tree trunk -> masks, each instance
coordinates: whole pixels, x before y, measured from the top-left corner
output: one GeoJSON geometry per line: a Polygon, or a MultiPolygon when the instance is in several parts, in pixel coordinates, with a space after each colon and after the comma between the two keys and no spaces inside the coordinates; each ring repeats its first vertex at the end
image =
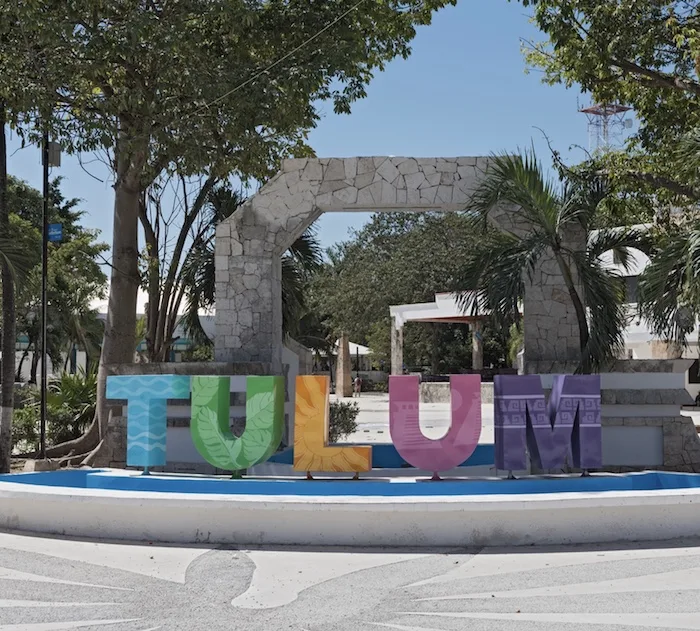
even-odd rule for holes
{"type": "Polygon", "coordinates": [[[111,279],[108,309],[104,338],[98,371],[97,413],[98,439],[103,442],[107,433],[108,417],[106,402],[106,390],[107,366],[115,364],[124,364],[133,363],[135,350],[137,296],[139,284],[138,255],[138,234],[139,190],[135,183],[125,178],[119,178],[115,186],[115,196],[111,279]]]}
{"type": "Polygon", "coordinates": [[[40,356],[40,351],[38,345],[35,345],[34,352],[33,350],[30,372],[29,384],[38,385],[37,377],[38,367],[40,356]]]}
{"type": "Polygon", "coordinates": [[[111,450],[105,441],[109,419],[106,395],[107,365],[133,363],[136,344],[136,308],[139,283],[138,254],[138,224],[140,191],[139,180],[140,168],[133,165],[132,158],[122,154],[117,147],[117,179],[115,184],[112,259],[108,308],[103,342],[98,371],[97,402],[95,418],[84,435],[75,440],[66,442],[46,451],[48,456],[55,457],[92,452],[98,447],[102,448],[91,455],[90,463],[100,466],[109,465],[111,450]]]}
{"type": "Polygon", "coordinates": [[[24,351],[16,368],[15,380],[18,382],[22,381],[21,375],[24,362],[28,356],[28,350],[24,350],[24,351]]]}
{"type": "MultiPolygon", "coordinates": [[[[0,473],[6,473],[10,471],[10,463],[12,447],[12,422],[14,406],[14,385],[16,341],[16,322],[14,284],[11,271],[7,264],[3,262],[1,271],[2,287],[2,372],[0,426],[0,473]]],[[[5,103],[0,104],[0,234],[9,235],[9,210],[7,204],[7,152],[5,130],[6,117],[5,112],[5,103]]]]}

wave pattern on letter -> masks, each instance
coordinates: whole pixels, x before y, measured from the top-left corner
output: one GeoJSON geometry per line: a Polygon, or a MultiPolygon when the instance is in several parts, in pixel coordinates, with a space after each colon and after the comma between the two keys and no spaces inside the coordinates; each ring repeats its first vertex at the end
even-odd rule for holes
{"type": "Polygon", "coordinates": [[[181,375],[132,375],[128,376],[110,376],[107,380],[107,398],[127,399],[127,465],[132,466],[152,467],[166,465],[167,411],[167,399],[180,399],[189,397],[190,377],[181,375]]]}

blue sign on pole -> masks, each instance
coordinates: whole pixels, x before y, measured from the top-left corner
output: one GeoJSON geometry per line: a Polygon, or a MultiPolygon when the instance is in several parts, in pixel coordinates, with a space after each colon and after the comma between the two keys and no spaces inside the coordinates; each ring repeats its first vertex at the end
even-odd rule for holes
{"type": "Polygon", "coordinates": [[[53,224],[48,224],[48,241],[54,242],[58,242],[62,241],[62,224],[58,223],[53,224]]]}

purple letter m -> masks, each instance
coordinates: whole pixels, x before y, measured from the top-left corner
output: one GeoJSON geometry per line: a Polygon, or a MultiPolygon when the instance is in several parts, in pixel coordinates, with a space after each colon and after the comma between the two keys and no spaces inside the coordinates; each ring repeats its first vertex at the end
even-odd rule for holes
{"type": "Polygon", "coordinates": [[[554,375],[552,392],[547,406],[539,375],[515,376],[498,375],[494,377],[495,464],[497,469],[510,471],[527,469],[526,445],[533,465],[544,470],[561,468],[565,465],[568,454],[573,454],[572,463],[575,468],[590,469],[602,467],[602,442],[600,392],[600,377],[596,375],[554,375]]]}

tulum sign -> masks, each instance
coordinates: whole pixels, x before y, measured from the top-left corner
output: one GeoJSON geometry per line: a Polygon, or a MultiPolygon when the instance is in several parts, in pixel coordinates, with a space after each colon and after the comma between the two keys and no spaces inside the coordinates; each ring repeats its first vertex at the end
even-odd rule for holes
{"type": "MultiPolygon", "coordinates": [[[[167,403],[169,399],[191,399],[191,434],[194,445],[207,462],[222,470],[240,471],[265,461],[279,449],[284,427],[284,378],[276,376],[246,376],[246,428],[240,437],[234,436],[230,428],[230,378],[217,376],[139,375],[107,377],[107,398],[127,400],[127,465],[147,469],[166,465],[167,403]]],[[[527,468],[528,453],[534,465],[544,469],[560,468],[567,462],[584,470],[602,468],[602,437],[599,375],[554,375],[552,391],[547,401],[539,376],[499,376],[494,377],[494,436],[496,468],[505,472],[527,468]]],[[[445,436],[436,440],[424,437],[419,424],[419,378],[415,376],[391,376],[389,382],[391,440],[399,454],[410,466],[437,473],[456,468],[471,456],[478,444],[481,432],[481,380],[479,375],[452,375],[450,379],[451,405],[451,425],[445,436]]],[[[318,472],[365,472],[371,470],[372,448],[366,445],[329,445],[329,378],[321,376],[298,376],[296,382],[295,419],[293,466],[295,471],[318,472]]]]}

